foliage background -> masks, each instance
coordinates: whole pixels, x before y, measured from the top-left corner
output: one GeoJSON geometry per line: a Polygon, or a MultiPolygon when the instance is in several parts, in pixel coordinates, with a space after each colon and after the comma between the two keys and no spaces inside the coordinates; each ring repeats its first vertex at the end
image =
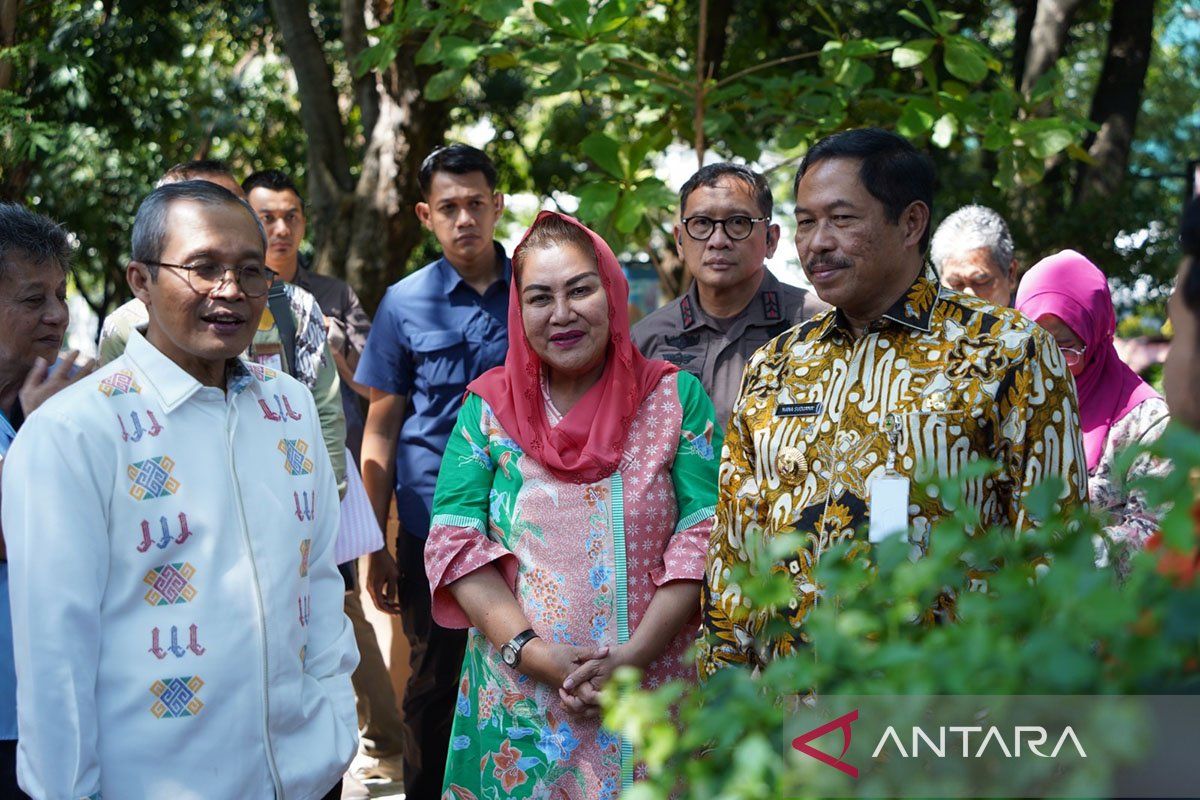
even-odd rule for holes
{"type": "Polygon", "coordinates": [[[1126,299],[1146,313],[1150,331],[1161,317],[1161,295],[1175,269],[1174,234],[1188,160],[1200,158],[1200,13],[1186,0],[948,0],[909,2],[851,0],[782,4],[758,0],[558,0],[554,3],[379,0],[165,0],[0,0],[0,197],[26,202],[65,222],[79,239],[78,285],[101,316],[128,296],[122,276],[133,210],[161,172],[175,162],[206,156],[226,158],[240,174],[262,167],[287,168],[308,191],[311,247],[318,269],[348,277],[371,306],[389,283],[428,260],[435,248],[414,220],[415,167],[431,146],[453,137],[489,138],[507,192],[527,192],[578,213],[606,232],[619,251],[653,261],[668,295],[684,285],[669,233],[676,186],[663,182],[663,153],[677,163],[704,157],[750,160],[769,172],[784,216],[795,163],[815,137],[839,128],[878,123],[913,137],[935,157],[940,177],[935,220],[967,201],[987,202],[1009,216],[1024,264],[1068,244],[1088,254],[1120,284],[1140,287],[1126,299]],[[1094,141],[1107,127],[1098,101],[1118,95],[1106,66],[1136,77],[1139,46],[1149,67],[1122,113],[1136,115],[1132,138],[1114,157],[1094,141]],[[1058,8],[1068,20],[1041,63],[1030,53],[1048,11],[1058,8]]]}

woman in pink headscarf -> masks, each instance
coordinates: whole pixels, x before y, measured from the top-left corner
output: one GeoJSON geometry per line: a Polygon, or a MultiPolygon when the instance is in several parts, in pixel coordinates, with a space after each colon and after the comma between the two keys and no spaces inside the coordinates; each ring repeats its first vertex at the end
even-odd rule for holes
{"type": "Polygon", "coordinates": [[[646,360],[630,341],[627,283],[611,250],[601,238],[570,217],[543,211],[515,251],[509,320],[509,350],[504,364],[471,383],[441,465],[425,554],[435,620],[443,626],[469,628],[444,787],[443,798],[616,798],[632,777],[631,751],[596,718],[596,692],[620,664],[641,667],[648,685],[696,673],[682,658],[697,632],[707,539],[715,511],[720,433],[712,404],[696,378],[663,361],[646,360]]]}
{"type": "MultiPolygon", "coordinates": [[[[1129,445],[1154,441],[1169,422],[1166,403],[1157,392],[1121,361],[1114,347],[1115,315],[1109,285],[1103,273],[1083,255],[1069,249],[1036,263],[1023,277],[1016,298],[1016,309],[1037,322],[1055,337],[1075,379],[1089,475],[1089,493],[1092,506],[1110,512],[1113,522],[1108,530],[1111,554],[1119,572],[1124,572],[1130,550],[1140,549],[1159,526],[1156,518],[1145,506],[1140,496],[1117,487],[1113,472],[1115,454],[1129,445]]],[[[1135,464],[1130,477],[1155,471],[1157,465],[1145,458],[1135,464]]]]}

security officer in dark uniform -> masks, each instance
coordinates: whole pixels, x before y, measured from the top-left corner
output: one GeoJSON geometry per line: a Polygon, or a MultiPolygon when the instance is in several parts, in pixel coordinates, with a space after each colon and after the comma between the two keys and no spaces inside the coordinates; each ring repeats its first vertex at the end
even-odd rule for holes
{"type": "Polygon", "coordinates": [[[763,176],[741,165],[718,163],[703,167],[684,184],[680,192],[681,218],[674,231],[679,250],[694,281],[686,294],[643,318],[632,330],[635,343],[645,356],[667,360],[697,376],[712,398],[722,427],[726,424],[739,391],[743,368],[754,351],[789,328],[828,308],[815,294],[781,283],[765,267],[764,261],[772,256],[779,241],[780,227],[771,223],[773,199],[763,176]]]}

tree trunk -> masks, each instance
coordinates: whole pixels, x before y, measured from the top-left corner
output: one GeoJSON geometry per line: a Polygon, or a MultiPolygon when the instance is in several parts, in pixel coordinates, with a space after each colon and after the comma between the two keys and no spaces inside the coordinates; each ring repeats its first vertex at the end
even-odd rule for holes
{"type": "Polygon", "coordinates": [[[1019,87],[1023,94],[1029,95],[1040,77],[1051,69],[1063,53],[1073,16],[1082,0],[1037,0],[1036,14],[1033,21],[1019,87]]]}
{"type": "MultiPolygon", "coordinates": [[[[0,48],[12,47],[16,42],[16,22],[22,0],[0,0],[0,48]]],[[[11,89],[14,67],[10,57],[0,58],[0,91],[11,89]]]]}
{"type": "Polygon", "coordinates": [[[353,187],[342,119],[332,73],[310,18],[308,0],[271,0],[270,4],[284,42],[284,48],[296,77],[301,106],[301,120],[307,139],[308,200],[314,229],[314,245],[318,255],[317,266],[327,268],[332,265],[322,263],[321,255],[331,250],[330,238],[339,236],[342,227],[335,222],[342,216],[342,199],[353,187]]]}
{"type": "Polygon", "coordinates": [[[728,25],[732,15],[733,7],[733,0],[710,0],[708,7],[708,19],[706,29],[706,38],[704,49],[706,56],[708,76],[715,80],[720,78],[728,40],[728,25]]]}
{"type": "MultiPolygon", "coordinates": [[[[370,73],[356,83],[355,96],[363,115],[366,144],[362,154],[362,167],[357,183],[351,180],[344,129],[330,70],[309,19],[306,0],[270,0],[300,87],[302,122],[309,140],[309,197],[313,212],[315,270],[343,277],[355,288],[367,309],[373,312],[389,284],[402,277],[410,254],[423,237],[412,206],[421,198],[417,178],[420,163],[432,148],[442,142],[448,122],[448,105],[426,101],[422,89],[437,68],[417,67],[413,61],[420,42],[404,44],[383,74],[370,73]]],[[[346,30],[347,55],[351,59],[366,45],[365,5],[362,0],[343,0],[341,7],[346,30]]],[[[377,0],[373,14],[385,24],[392,11],[390,2],[377,0]]]]}
{"type": "MultiPolygon", "coordinates": [[[[368,28],[363,0],[341,0],[342,38],[347,59],[352,75],[356,75],[356,65],[358,57],[367,49],[368,45],[366,32],[368,28]]],[[[370,71],[360,77],[354,77],[354,99],[360,110],[361,125],[364,138],[369,138],[379,118],[379,99],[375,75],[370,71]]]]}
{"type": "Polygon", "coordinates": [[[1013,86],[1019,90],[1021,88],[1032,36],[1037,7],[1037,0],[1013,0],[1016,11],[1012,63],[1014,77],[1013,86]]]}
{"type": "Polygon", "coordinates": [[[1107,51],[1100,78],[1094,94],[1090,118],[1100,128],[1090,135],[1084,146],[1095,161],[1094,165],[1082,164],[1075,188],[1075,201],[1084,203],[1112,196],[1125,176],[1153,43],[1154,3],[1147,0],[1114,0],[1107,51]]]}

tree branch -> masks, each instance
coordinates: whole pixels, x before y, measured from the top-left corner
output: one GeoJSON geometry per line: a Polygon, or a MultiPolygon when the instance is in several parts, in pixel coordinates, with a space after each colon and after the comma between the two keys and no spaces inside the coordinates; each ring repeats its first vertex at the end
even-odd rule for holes
{"type": "MultiPolygon", "coordinates": [[[[366,5],[364,0],[341,0],[342,38],[348,64],[353,75],[359,55],[368,48],[367,40],[366,5]]],[[[369,140],[371,132],[379,118],[380,104],[377,83],[377,77],[372,71],[360,77],[354,77],[354,89],[355,101],[359,109],[364,139],[369,140]]]]}
{"type": "Polygon", "coordinates": [[[353,189],[349,167],[343,126],[331,69],[325,58],[321,43],[311,23],[307,0],[269,0],[297,81],[301,105],[301,119],[308,140],[309,190],[314,199],[334,196],[353,189]]]}
{"type": "Polygon", "coordinates": [[[791,55],[775,59],[743,69],[721,80],[716,84],[716,88],[722,88],[750,74],[769,69],[788,63],[804,59],[820,56],[820,51],[811,51],[803,53],[791,55]]]}

